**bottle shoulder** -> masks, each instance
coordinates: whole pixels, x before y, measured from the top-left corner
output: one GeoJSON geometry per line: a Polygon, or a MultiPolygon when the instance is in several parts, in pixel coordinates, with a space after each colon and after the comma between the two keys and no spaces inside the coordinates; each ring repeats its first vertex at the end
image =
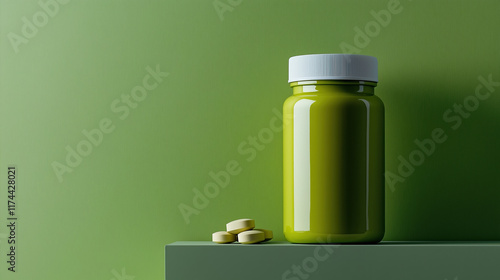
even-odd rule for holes
{"type": "Polygon", "coordinates": [[[330,106],[334,107],[341,106],[357,105],[368,104],[371,106],[384,108],[383,101],[376,95],[358,95],[354,94],[332,95],[310,94],[301,94],[299,95],[293,95],[287,98],[284,103],[284,107],[293,107],[298,102],[302,100],[308,100],[313,101],[316,105],[314,106],[330,106]]]}

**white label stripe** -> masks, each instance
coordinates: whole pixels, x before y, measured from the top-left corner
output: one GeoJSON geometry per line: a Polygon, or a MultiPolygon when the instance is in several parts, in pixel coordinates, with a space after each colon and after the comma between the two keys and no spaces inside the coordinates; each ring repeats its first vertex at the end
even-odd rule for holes
{"type": "Polygon", "coordinates": [[[311,200],[310,187],[311,178],[310,171],[310,107],[316,101],[304,99],[296,102],[293,111],[293,182],[294,190],[293,194],[294,198],[294,231],[310,231],[310,198],[311,200]]]}

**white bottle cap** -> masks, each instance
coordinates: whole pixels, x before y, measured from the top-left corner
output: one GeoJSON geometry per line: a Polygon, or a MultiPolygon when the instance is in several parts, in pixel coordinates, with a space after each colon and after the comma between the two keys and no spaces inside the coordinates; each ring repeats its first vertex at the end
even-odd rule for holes
{"type": "Polygon", "coordinates": [[[299,81],[322,80],[350,80],[363,81],[378,82],[378,63],[376,58],[371,56],[351,54],[310,54],[291,57],[289,60],[289,83],[299,81]]]}

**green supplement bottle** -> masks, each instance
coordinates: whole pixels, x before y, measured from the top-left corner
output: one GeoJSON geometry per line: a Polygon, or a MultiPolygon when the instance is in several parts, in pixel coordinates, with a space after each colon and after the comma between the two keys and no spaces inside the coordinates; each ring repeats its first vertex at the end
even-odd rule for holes
{"type": "Polygon", "coordinates": [[[294,94],[284,102],[284,233],[287,240],[293,243],[377,243],[383,238],[384,232],[384,107],[383,102],[373,94],[378,81],[377,58],[369,56],[346,54],[315,54],[291,57],[289,61],[289,82],[294,94]]]}

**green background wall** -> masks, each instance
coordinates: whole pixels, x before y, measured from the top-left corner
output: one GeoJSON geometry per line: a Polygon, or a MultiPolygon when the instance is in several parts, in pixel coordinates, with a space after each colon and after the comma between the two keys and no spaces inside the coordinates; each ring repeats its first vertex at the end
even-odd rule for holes
{"type": "MultiPolygon", "coordinates": [[[[500,150],[500,85],[489,86],[493,92],[481,100],[474,96],[480,77],[500,82],[500,22],[498,1],[334,1],[67,1],[53,2],[47,11],[36,1],[0,0],[0,112],[1,134],[0,159],[2,187],[0,193],[0,279],[121,279],[126,275],[141,279],[162,279],[164,271],[164,245],[179,240],[209,240],[212,232],[224,229],[225,222],[247,216],[256,219],[258,226],[274,230],[277,240],[282,240],[282,139],[276,114],[291,91],[287,83],[288,57],[298,54],[352,52],[376,56],[379,60],[379,82],[376,92],[386,104],[386,170],[395,175],[387,186],[386,240],[500,240],[499,166],[500,150]],[[7,167],[11,164],[17,165],[17,273],[7,272],[7,167]],[[228,163],[233,171],[228,185],[199,203],[186,222],[178,207],[193,207],[194,188],[202,192],[206,185],[215,182],[210,173],[226,170],[228,163]],[[412,172],[398,172],[398,166],[412,155],[418,159],[415,141],[431,137],[432,131],[440,128],[446,133],[446,141],[439,143],[412,172]],[[160,82],[137,101],[125,100],[149,74],[147,67],[169,73],[147,82],[160,82]],[[58,178],[53,166],[66,165],[67,149],[76,150],[79,146],[87,154],[58,178]],[[97,129],[103,121],[106,133],[89,148],[82,132],[97,129]],[[446,111],[465,102],[470,111],[461,118],[459,113],[446,111]],[[392,11],[391,18],[378,23],[373,15],[382,10],[392,11]]],[[[485,97],[489,90],[484,86],[479,92],[485,97]]]]}

